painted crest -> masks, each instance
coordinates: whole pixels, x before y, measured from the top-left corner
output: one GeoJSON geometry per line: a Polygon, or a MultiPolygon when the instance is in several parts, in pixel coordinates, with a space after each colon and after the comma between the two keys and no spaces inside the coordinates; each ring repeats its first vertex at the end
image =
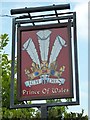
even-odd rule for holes
{"type": "Polygon", "coordinates": [[[37,35],[39,47],[40,51],[41,60],[40,62],[40,58],[39,58],[37,50],[33,41],[32,38],[29,38],[23,45],[22,51],[23,50],[25,50],[28,54],[29,56],[32,60],[32,65],[29,71],[26,67],[25,72],[25,73],[27,76],[28,80],[26,81],[25,82],[26,87],[31,87],[33,85],[44,84],[49,83],[53,84],[57,84],[61,85],[64,84],[65,80],[66,79],[62,78],[62,74],[65,70],[65,66],[60,67],[58,71],[57,70],[58,63],[57,62],[57,58],[60,53],[63,50],[61,49],[67,47],[66,41],[60,36],[58,35],[55,40],[53,44],[49,59],[48,58],[49,49],[50,45],[50,34],[52,34],[50,30],[41,30],[36,33],[37,35]],[[35,79],[38,77],[39,77],[39,79],[35,79]],[[53,78],[54,77],[56,78],[53,78]]]}

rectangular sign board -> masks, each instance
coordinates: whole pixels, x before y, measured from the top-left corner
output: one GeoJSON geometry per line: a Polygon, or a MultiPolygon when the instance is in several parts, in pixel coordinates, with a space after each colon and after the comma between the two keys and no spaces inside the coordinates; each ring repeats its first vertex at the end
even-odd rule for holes
{"type": "Polygon", "coordinates": [[[73,98],[73,84],[72,55],[71,39],[71,35],[70,30],[71,28],[69,23],[62,23],[58,24],[48,25],[40,26],[36,26],[30,27],[32,26],[19,27],[18,30],[18,48],[17,52],[18,56],[17,55],[18,61],[18,70],[17,75],[18,81],[17,86],[18,84],[18,100],[40,100],[45,99],[64,98],[73,98]]]}

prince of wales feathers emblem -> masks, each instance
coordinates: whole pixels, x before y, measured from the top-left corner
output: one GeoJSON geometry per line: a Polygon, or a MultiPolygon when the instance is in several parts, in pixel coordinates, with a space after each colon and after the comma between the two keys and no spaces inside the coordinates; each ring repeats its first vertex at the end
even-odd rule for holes
{"type": "Polygon", "coordinates": [[[41,58],[41,62],[40,62],[38,54],[33,41],[30,37],[23,45],[23,49],[21,50],[26,50],[26,51],[31,58],[33,62],[32,63],[31,71],[27,69],[25,69],[25,74],[27,75],[28,79],[25,83],[26,87],[32,87],[30,86],[34,85],[49,83],[56,84],[58,83],[60,85],[64,84],[65,80],[64,78],[61,78],[62,73],[65,71],[65,66],[60,67],[59,71],[57,71],[57,64],[56,60],[62,49],[62,48],[67,46],[65,40],[63,39],[58,35],[55,40],[53,45],[52,48],[49,60],[49,63],[48,61],[48,57],[50,42],[50,37],[51,31],[49,30],[41,30],[37,32],[38,39],[40,51],[41,58]],[[36,77],[38,77],[41,79],[34,80],[36,77]],[[53,78],[54,75],[57,79],[53,78]]]}

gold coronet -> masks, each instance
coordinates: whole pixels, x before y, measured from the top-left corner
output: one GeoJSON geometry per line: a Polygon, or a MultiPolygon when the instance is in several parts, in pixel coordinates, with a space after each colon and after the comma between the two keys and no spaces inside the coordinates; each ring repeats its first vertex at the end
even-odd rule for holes
{"type": "Polygon", "coordinates": [[[44,74],[44,75],[48,74],[50,76],[54,76],[60,78],[62,74],[65,70],[65,66],[60,67],[59,71],[56,70],[58,65],[57,64],[55,60],[54,62],[50,64],[50,68],[47,61],[42,61],[42,64],[41,62],[40,66],[37,64],[33,62],[31,67],[30,70],[26,69],[25,70],[25,74],[27,75],[28,79],[32,80],[36,77],[40,76],[44,74]]]}

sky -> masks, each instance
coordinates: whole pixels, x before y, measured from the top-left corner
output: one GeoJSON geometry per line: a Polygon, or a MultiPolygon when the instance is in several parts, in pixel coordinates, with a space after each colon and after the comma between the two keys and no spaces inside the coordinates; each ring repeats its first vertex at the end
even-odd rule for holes
{"type": "Polygon", "coordinates": [[[11,58],[11,54],[12,38],[12,17],[2,17],[2,15],[10,15],[10,11],[11,9],[27,7],[31,7],[46,6],[56,4],[66,3],[70,3],[71,11],[76,11],[77,19],[77,33],[78,51],[78,59],[79,75],[80,93],[80,105],[76,106],[71,106],[69,107],[69,111],[76,112],[81,112],[82,109],[84,109],[85,114],[88,114],[88,1],[86,0],[80,0],[79,2],[76,0],[72,2],[71,0],[68,0],[68,2],[65,0],[63,0],[63,2],[60,0],[49,0],[49,3],[48,0],[45,0],[45,2],[42,0],[35,0],[33,3],[32,0],[25,0],[24,2],[20,2],[20,0],[14,0],[17,2],[12,2],[12,0],[7,0],[7,2],[4,1],[6,0],[4,0],[0,2],[0,27],[0,32],[1,34],[6,33],[9,35],[10,42],[9,43],[5,50],[6,53],[8,53],[10,58],[11,58]]]}

